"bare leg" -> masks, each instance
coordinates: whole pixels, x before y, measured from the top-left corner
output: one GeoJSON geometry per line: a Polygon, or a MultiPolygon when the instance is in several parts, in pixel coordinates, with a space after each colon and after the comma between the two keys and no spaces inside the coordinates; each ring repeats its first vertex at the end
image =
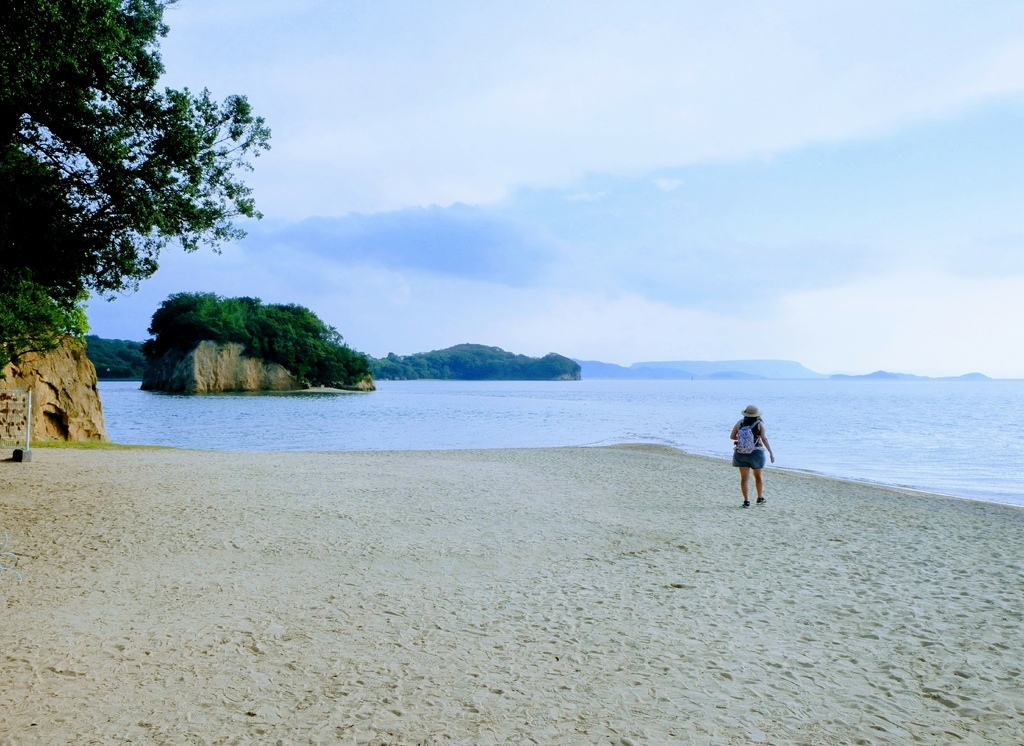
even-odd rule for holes
{"type": "Polygon", "coordinates": [[[763,487],[763,483],[761,469],[754,469],[753,471],[756,491],[758,500],[762,499],[763,487]]]}
{"type": "Polygon", "coordinates": [[[740,487],[744,502],[748,502],[748,484],[750,468],[741,466],[739,467],[740,473],[740,487]]]}

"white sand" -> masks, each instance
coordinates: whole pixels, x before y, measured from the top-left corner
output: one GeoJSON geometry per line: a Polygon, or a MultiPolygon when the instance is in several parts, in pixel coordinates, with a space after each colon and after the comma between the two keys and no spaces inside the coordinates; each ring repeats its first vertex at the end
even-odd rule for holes
{"type": "Polygon", "coordinates": [[[665,743],[724,744],[1024,744],[1024,510],[767,471],[769,506],[741,511],[736,472],[726,464],[658,447],[379,453],[266,454],[141,450],[34,450],[31,464],[0,464],[0,531],[8,530],[24,581],[0,574],[0,744],[665,743]]]}

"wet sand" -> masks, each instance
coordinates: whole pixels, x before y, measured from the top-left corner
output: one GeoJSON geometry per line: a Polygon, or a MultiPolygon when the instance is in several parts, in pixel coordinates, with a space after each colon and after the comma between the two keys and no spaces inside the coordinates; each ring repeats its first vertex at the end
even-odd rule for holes
{"type": "Polygon", "coordinates": [[[0,744],[274,744],[542,743],[725,744],[1024,744],[1024,509],[766,470],[768,505],[741,511],[737,474],[727,463],[650,445],[606,448],[374,453],[236,453],[151,449],[111,450],[35,449],[31,464],[0,463],[0,532],[7,531],[24,582],[0,572],[0,744]]]}

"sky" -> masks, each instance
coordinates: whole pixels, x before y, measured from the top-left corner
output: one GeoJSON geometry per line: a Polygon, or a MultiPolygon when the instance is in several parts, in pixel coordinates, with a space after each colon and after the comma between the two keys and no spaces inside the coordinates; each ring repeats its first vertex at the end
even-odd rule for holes
{"type": "Polygon", "coordinates": [[[1024,378],[1024,6],[1020,0],[695,1],[511,1],[181,0],[164,15],[171,30],[161,45],[168,87],[209,88],[216,98],[243,93],[273,131],[271,146],[245,177],[265,218],[241,224],[248,236],[217,253],[166,248],[157,273],[133,292],[89,302],[92,332],[104,337],[144,341],[153,311],[171,293],[199,291],[305,305],[340,332],[352,347],[375,356],[412,354],[470,341],[529,355],[558,354],[625,365],[652,360],[787,359],[822,373],[898,372],[1024,378]]]}

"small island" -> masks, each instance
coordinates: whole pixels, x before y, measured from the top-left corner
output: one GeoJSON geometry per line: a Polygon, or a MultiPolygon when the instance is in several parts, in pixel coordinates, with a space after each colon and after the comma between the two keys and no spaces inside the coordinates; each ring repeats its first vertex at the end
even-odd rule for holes
{"type": "Polygon", "coordinates": [[[206,393],[236,391],[280,391],[301,390],[313,387],[353,391],[373,391],[374,387],[369,357],[348,347],[336,329],[327,325],[308,309],[294,304],[263,304],[258,298],[224,298],[211,293],[177,293],[165,300],[154,314],[149,329],[152,338],[143,343],[142,350],[147,362],[141,388],[147,390],[192,393],[206,393]]]}
{"type": "Polygon", "coordinates": [[[373,375],[378,380],[406,380],[429,379],[452,380],[528,380],[532,381],[581,380],[581,369],[579,364],[566,357],[553,353],[537,358],[514,354],[500,348],[476,344],[460,344],[446,349],[403,356],[390,353],[384,358],[371,360],[373,375]]]}

